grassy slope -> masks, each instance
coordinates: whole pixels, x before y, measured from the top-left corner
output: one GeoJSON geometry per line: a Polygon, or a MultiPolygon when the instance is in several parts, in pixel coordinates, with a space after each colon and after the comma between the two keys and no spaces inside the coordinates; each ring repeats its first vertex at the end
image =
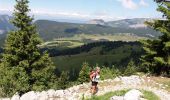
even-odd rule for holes
{"type": "MultiPolygon", "coordinates": [[[[120,90],[118,91],[110,92],[100,96],[95,96],[89,99],[86,100],[111,100],[109,99],[113,96],[121,96],[126,95],[124,94],[130,90],[120,90]]],[[[143,94],[143,98],[147,100],[160,100],[160,98],[152,92],[144,90],[141,90],[143,94]]]]}
{"type": "Polygon", "coordinates": [[[121,34],[117,35],[106,34],[100,35],[102,34],[77,34],[79,35],[75,35],[71,37],[67,37],[55,39],[44,43],[43,42],[42,47],[48,47],[62,49],[68,48],[72,48],[80,46],[84,44],[98,41],[137,41],[141,39],[146,39],[145,37],[141,37],[133,35],[127,34],[123,34],[125,35],[121,34]]]}
{"type": "Polygon", "coordinates": [[[110,92],[100,96],[94,96],[91,98],[86,100],[111,100],[109,99],[113,96],[122,96],[127,92],[130,90],[120,90],[118,91],[110,92]]]}

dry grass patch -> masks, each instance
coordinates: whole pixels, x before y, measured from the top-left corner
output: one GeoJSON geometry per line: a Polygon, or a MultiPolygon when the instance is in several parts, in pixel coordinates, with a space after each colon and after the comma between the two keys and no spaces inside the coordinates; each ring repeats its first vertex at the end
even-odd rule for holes
{"type": "Polygon", "coordinates": [[[158,85],[169,92],[170,92],[170,78],[164,77],[151,77],[151,79],[155,81],[158,85]]]}

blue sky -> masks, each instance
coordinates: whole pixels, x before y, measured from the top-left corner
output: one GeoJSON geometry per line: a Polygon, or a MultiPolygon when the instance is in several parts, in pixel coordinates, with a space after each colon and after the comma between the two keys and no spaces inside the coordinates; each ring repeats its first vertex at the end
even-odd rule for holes
{"type": "MultiPolygon", "coordinates": [[[[157,5],[153,0],[28,0],[30,1],[29,6],[30,4],[31,14],[32,14],[37,18],[56,18],[74,19],[103,19],[107,21],[112,20],[122,19],[129,18],[157,18],[161,17],[161,14],[160,13],[156,11],[157,5]]],[[[0,14],[8,14],[12,12],[13,11],[13,7],[15,4],[15,0],[0,0],[0,14]]]]}

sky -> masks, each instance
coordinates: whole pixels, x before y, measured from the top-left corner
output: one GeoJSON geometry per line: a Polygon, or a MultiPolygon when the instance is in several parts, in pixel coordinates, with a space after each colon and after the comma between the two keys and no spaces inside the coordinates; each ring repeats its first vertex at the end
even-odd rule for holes
{"type": "MultiPolygon", "coordinates": [[[[81,19],[85,20],[96,19],[102,19],[108,21],[120,19],[133,18],[160,18],[162,14],[156,11],[157,5],[153,0],[28,0],[30,1],[29,6],[31,10],[31,14],[34,15],[35,18],[40,19],[81,19]]],[[[13,11],[13,7],[15,4],[15,0],[0,0],[0,14],[11,14],[13,11]]]]}

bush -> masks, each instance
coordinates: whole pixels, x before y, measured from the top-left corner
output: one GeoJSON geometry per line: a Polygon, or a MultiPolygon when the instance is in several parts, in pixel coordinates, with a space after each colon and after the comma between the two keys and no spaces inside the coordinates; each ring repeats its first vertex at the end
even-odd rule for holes
{"type": "Polygon", "coordinates": [[[128,64],[126,70],[125,68],[124,75],[125,75],[129,76],[136,73],[137,71],[136,67],[133,60],[131,60],[128,64]]]}
{"type": "Polygon", "coordinates": [[[101,80],[115,78],[117,76],[118,76],[122,73],[118,70],[120,69],[118,69],[113,66],[112,68],[102,66],[104,67],[101,68],[100,77],[101,75],[101,80]]]}

